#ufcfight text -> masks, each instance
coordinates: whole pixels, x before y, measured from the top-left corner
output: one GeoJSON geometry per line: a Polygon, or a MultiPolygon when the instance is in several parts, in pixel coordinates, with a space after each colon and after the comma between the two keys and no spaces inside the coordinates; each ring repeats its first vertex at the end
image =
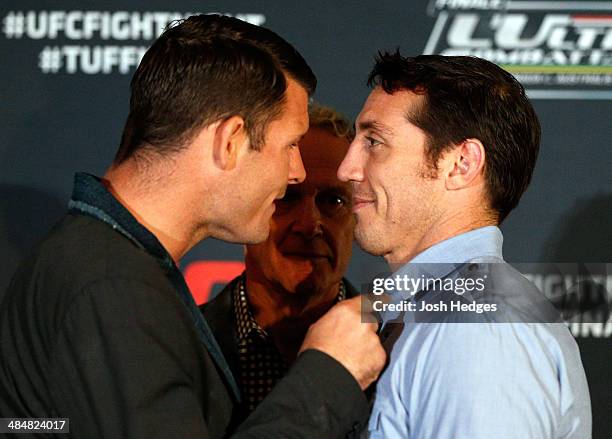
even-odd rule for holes
{"type": "MultiPolygon", "coordinates": [[[[45,41],[53,43],[44,46],[38,55],[38,66],[43,73],[48,74],[62,73],[107,74],[113,73],[128,74],[138,65],[150,42],[161,34],[170,23],[201,12],[186,12],[148,11],[144,12],[124,11],[81,11],[77,10],[65,11],[54,10],[50,11],[10,11],[3,17],[2,32],[7,39],[17,40],[24,39],[45,41]]],[[[262,14],[254,13],[224,13],[224,15],[233,16],[256,25],[262,25],[267,18],[262,14]]]]}

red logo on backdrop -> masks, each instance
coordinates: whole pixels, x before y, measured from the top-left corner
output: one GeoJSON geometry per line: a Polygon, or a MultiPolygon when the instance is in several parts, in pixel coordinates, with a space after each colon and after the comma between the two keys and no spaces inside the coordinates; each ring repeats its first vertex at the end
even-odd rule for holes
{"type": "Polygon", "coordinates": [[[219,283],[223,284],[227,283],[244,271],[244,263],[240,261],[228,261],[209,260],[205,261],[198,261],[190,263],[184,270],[184,277],[197,304],[202,304],[209,300],[214,285],[219,283]]]}

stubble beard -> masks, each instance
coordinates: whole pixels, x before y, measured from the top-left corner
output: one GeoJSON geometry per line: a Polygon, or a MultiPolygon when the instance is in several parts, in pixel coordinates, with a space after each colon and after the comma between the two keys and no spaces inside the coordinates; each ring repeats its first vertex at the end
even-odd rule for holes
{"type": "Polygon", "coordinates": [[[354,232],[354,236],[357,243],[362,250],[374,256],[382,256],[387,253],[387,248],[382,224],[375,224],[365,225],[358,220],[354,232]]]}

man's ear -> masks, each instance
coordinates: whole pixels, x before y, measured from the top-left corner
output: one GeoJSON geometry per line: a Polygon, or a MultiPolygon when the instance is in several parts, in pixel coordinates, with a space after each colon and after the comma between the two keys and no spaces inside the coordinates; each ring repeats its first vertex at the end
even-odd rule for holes
{"type": "Polygon", "coordinates": [[[483,172],[485,161],[485,150],[483,144],[477,139],[471,138],[463,141],[454,148],[450,153],[449,171],[446,176],[446,188],[450,190],[455,190],[464,188],[473,184],[483,172]]]}
{"type": "Polygon", "coordinates": [[[213,145],[213,162],[219,169],[226,170],[231,170],[236,166],[237,158],[241,148],[248,145],[248,137],[246,132],[244,119],[239,116],[233,116],[220,122],[214,132],[213,145]]]}

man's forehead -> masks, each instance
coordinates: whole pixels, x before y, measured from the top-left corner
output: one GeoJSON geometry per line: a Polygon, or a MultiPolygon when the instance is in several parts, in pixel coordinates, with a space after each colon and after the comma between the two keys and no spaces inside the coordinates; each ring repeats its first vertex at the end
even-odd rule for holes
{"type": "Polygon", "coordinates": [[[307,174],[304,182],[290,187],[293,190],[306,194],[313,193],[311,194],[329,191],[340,193],[350,194],[351,190],[351,185],[347,182],[343,182],[337,179],[336,175],[336,171],[330,168],[311,168],[306,170],[307,174]]]}
{"type": "Polygon", "coordinates": [[[315,126],[310,128],[300,143],[300,149],[305,167],[334,167],[337,169],[348,150],[350,144],[349,140],[343,137],[339,137],[326,129],[315,126]]]}
{"type": "Polygon", "coordinates": [[[339,145],[327,145],[327,149],[306,145],[301,148],[302,158],[306,172],[310,169],[322,172],[336,172],[348,150],[348,147],[344,148],[339,147],[339,145]]]}
{"type": "Polygon", "coordinates": [[[305,133],[309,126],[308,107],[308,94],[304,87],[292,78],[288,77],[287,79],[288,83],[286,92],[287,98],[285,102],[285,106],[290,116],[290,121],[293,125],[297,133],[301,135],[305,133]]]}
{"type": "Polygon", "coordinates": [[[309,125],[309,120],[307,111],[295,106],[293,112],[287,114],[287,117],[282,121],[285,126],[289,126],[294,133],[301,136],[307,132],[309,125]]]}
{"type": "Polygon", "coordinates": [[[305,181],[301,184],[295,186],[302,186],[303,191],[304,190],[316,189],[317,191],[328,190],[326,189],[344,191],[350,190],[350,183],[340,181],[337,177],[337,171],[340,164],[341,160],[327,160],[323,157],[320,156],[311,160],[304,160],[304,165],[306,172],[306,176],[305,181]]]}
{"type": "Polygon", "coordinates": [[[337,162],[319,160],[314,162],[305,162],[304,165],[306,172],[306,182],[312,182],[324,184],[336,184],[341,185],[342,183],[337,177],[337,171],[339,167],[339,163],[337,162]]]}
{"type": "Polygon", "coordinates": [[[306,136],[302,139],[301,150],[302,158],[306,172],[306,179],[304,183],[311,185],[335,187],[344,187],[346,184],[337,179],[337,171],[341,163],[349,148],[349,143],[348,139],[334,135],[323,129],[316,127],[311,127],[306,136]]]}
{"type": "Polygon", "coordinates": [[[416,94],[409,90],[400,90],[396,91],[391,94],[387,93],[380,87],[376,87],[369,95],[355,123],[357,129],[363,131],[365,130],[378,131],[382,134],[393,134],[393,127],[400,123],[407,123],[406,116],[418,106],[422,104],[423,96],[416,94]]]}
{"type": "Polygon", "coordinates": [[[301,136],[305,135],[309,128],[309,120],[308,111],[306,110],[302,111],[300,116],[297,120],[296,123],[296,127],[298,131],[301,136]]]}

